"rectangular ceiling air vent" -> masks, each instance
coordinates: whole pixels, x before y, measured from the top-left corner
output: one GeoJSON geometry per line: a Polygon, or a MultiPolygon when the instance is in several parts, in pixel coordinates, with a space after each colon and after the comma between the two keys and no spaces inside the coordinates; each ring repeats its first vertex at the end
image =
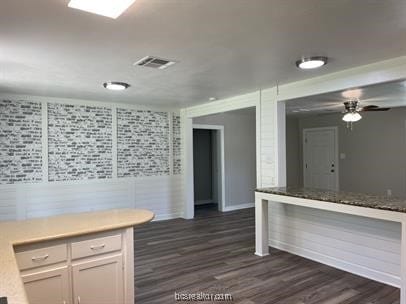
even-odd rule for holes
{"type": "Polygon", "coordinates": [[[134,63],[134,65],[147,67],[159,69],[165,69],[170,66],[176,63],[176,61],[170,60],[165,59],[151,56],[147,56],[143,58],[134,63]]]}

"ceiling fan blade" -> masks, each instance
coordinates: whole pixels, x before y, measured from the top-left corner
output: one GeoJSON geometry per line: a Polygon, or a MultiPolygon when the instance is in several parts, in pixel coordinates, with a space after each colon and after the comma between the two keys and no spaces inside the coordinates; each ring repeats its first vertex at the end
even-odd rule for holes
{"type": "Polygon", "coordinates": [[[375,108],[365,108],[367,109],[363,108],[359,110],[363,112],[382,111],[387,111],[391,109],[392,108],[382,108],[379,107],[375,108]]]}
{"type": "Polygon", "coordinates": [[[365,106],[360,109],[364,111],[368,110],[377,109],[379,108],[379,107],[375,105],[367,105],[369,106],[365,106]]]}

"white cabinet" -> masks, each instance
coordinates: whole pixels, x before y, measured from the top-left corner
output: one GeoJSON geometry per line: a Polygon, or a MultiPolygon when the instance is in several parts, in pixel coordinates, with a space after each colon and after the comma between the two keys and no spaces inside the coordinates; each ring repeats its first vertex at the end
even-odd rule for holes
{"type": "Polygon", "coordinates": [[[73,291],[75,304],[102,304],[123,303],[124,294],[122,254],[113,256],[99,258],[83,262],[75,263],[72,265],[73,291]]]}
{"type": "Polygon", "coordinates": [[[69,267],[65,266],[49,270],[41,270],[27,274],[22,276],[25,288],[30,304],[70,304],[70,294],[68,268],[69,267]]]}
{"type": "Polygon", "coordinates": [[[66,265],[67,257],[67,244],[62,244],[60,245],[44,247],[37,249],[32,249],[19,252],[16,253],[16,257],[18,265],[20,270],[24,270],[28,269],[37,268],[41,266],[45,266],[55,264],[61,262],[66,265]]]}
{"type": "Polygon", "coordinates": [[[76,242],[72,242],[71,246],[71,250],[72,260],[76,259],[94,256],[111,252],[117,251],[121,251],[122,247],[122,235],[113,235],[109,236],[89,239],[76,242]]]}
{"type": "Polygon", "coordinates": [[[16,257],[21,273],[28,299],[30,304],[134,304],[133,231],[132,227],[120,230],[98,233],[61,240],[16,247],[16,257]]]}

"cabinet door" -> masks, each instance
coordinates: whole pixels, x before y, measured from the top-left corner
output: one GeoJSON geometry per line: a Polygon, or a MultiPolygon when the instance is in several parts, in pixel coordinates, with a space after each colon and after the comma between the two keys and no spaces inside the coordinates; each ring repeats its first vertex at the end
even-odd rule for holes
{"type": "Polygon", "coordinates": [[[124,300],[123,269],[123,265],[122,254],[114,256],[99,258],[73,264],[72,268],[73,272],[73,291],[75,304],[122,304],[124,300]]]}
{"type": "Polygon", "coordinates": [[[70,292],[68,276],[68,267],[64,266],[49,270],[38,271],[34,273],[22,275],[22,278],[28,299],[30,304],[69,304],[70,300],[69,298],[70,292]]]}

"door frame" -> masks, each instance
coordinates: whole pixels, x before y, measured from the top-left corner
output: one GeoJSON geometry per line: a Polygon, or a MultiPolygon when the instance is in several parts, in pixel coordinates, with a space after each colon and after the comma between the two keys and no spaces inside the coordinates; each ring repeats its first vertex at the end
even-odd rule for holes
{"type": "Polygon", "coordinates": [[[305,157],[305,145],[306,133],[310,131],[324,131],[329,130],[334,132],[335,136],[335,171],[336,177],[335,190],[338,191],[339,189],[339,150],[338,143],[339,145],[338,138],[338,127],[336,126],[332,126],[328,127],[306,128],[303,129],[302,136],[302,156],[303,164],[302,162],[303,174],[303,185],[304,187],[306,178],[305,157]]]}
{"type": "MultiPolygon", "coordinates": [[[[218,204],[219,210],[221,212],[225,211],[226,202],[225,201],[225,161],[224,140],[224,125],[192,124],[193,130],[195,129],[214,130],[219,132],[220,140],[219,139],[220,147],[220,158],[219,158],[221,163],[220,166],[220,177],[221,175],[220,181],[221,195],[219,195],[219,197],[221,201],[222,202],[218,204]]],[[[192,154],[192,164],[193,162],[193,152],[192,154]]]]}

